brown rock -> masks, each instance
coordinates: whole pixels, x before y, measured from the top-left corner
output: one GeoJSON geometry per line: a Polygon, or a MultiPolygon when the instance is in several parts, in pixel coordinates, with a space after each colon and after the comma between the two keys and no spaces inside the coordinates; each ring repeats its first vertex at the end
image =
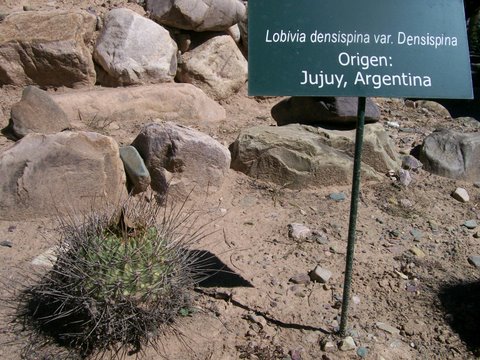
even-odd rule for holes
{"type": "Polygon", "coordinates": [[[84,11],[55,11],[38,11],[15,13],[8,15],[0,25],[0,85],[4,84],[23,85],[36,84],[44,86],[62,86],[73,87],[93,85],[95,81],[95,75],[94,66],[91,54],[86,44],[91,40],[95,29],[96,17],[84,11]]]}
{"type": "Polygon", "coordinates": [[[126,195],[125,174],[119,155],[118,145],[113,139],[96,133],[82,132],[64,132],[50,135],[29,134],[0,155],[0,218],[14,220],[77,213],[107,206],[111,204],[117,204],[122,196],[126,195]]]}

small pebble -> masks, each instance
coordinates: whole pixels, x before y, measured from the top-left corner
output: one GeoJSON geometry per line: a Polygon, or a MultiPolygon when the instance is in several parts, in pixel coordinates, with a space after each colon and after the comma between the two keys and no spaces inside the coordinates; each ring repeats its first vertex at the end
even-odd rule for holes
{"type": "Polygon", "coordinates": [[[470,199],[467,191],[463,188],[458,188],[450,195],[455,199],[463,203],[465,203],[469,201],[470,199]]]}
{"type": "Polygon", "coordinates": [[[331,200],[338,201],[344,201],[346,197],[344,193],[340,192],[338,193],[333,193],[329,195],[329,197],[331,200]]]}
{"type": "Polygon", "coordinates": [[[368,352],[367,348],[363,347],[359,347],[357,350],[357,355],[362,358],[365,358],[367,356],[368,352]]]}
{"type": "Polygon", "coordinates": [[[423,235],[423,233],[419,230],[414,228],[410,230],[410,233],[413,237],[415,241],[420,241],[422,239],[423,235]]]}
{"type": "Polygon", "coordinates": [[[408,170],[416,170],[422,167],[423,166],[421,162],[413,156],[411,155],[407,155],[402,158],[402,168],[408,170]]]}
{"type": "Polygon", "coordinates": [[[424,252],[420,249],[417,247],[415,246],[411,248],[410,249],[409,251],[418,258],[422,259],[423,258],[426,256],[424,252]]]}
{"type": "Polygon", "coordinates": [[[0,246],[5,247],[11,248],[13,245],[13,243],[9,240],[5,240],[0,242],[0,246]]]}
{"type": "Polygon", "coordinates": [[[356,348],[356,344],[354,340],[351,336],[348,336],[344,339],[340,341],[339,348],[341,351],[348,351],[353,350],[356,348]]]}
{"type": "Polygon", "coordinates": [[[327,283],[328,281],[331,277],[332,276],[332,272],[317,265],[309,274],[311,280],[323,283],[327,283]]]}
{"type": "Polygon", "coordinates": [[[474,255],[470,256],[469,255],[468,262],[474,266],[478,269],[480,269],[480,256],[474,255]]]}
{"type": "Polygon", "coordinates": [[[468,220],[464,222],[464,226],[469,229],[474,229],[478,226],[476,220],[468,220]]]}
{"type": "Polygon", "coordinates": [[[400,333],[400,331],[396,328],[388,324],[381,322],[377,322],[376,324],[377,328],[386,332],[393,335],[399,335],[400,333]]]}
{"type": "Polygon", "coordinates": [[[410,184],[412,180],[412,178],[410,173],[408,170],[400,169],[399,169],[397,173],[399,181],[403,186],[408,187],[410,184]]]}
{"type": "Polygon", "coordinates": [[[292,224],[288,224],[288,236],[293,239],[296,240],[304,240],[308,238],[311,234],[311,230],[309,228],[302,224],[296,223],[290,223],[292,224]]]}

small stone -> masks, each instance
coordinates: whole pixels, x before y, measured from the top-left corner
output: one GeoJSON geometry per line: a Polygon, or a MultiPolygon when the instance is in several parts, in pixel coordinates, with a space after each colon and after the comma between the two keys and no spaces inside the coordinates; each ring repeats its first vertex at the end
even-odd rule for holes
{"type": "Polygon", "coordinates": [[[415,246],[409,249],[409,251],[416,257],[420,259],[424,258],[426,255],[422,250],[415,246]]]}
{"type": "Polygon", "coordinates": [[[54,246],[43,253],[34,258],[31,263],[32,265],[45,267],[48,268],[52,268],[56,262],[59,250],[59,246],[54,246]]]}
{"type": "Polygon", "coordinates": [[[404,101],[405,106],[411,108],[416,108],[417,106],[416,102],[409,99],[408,99],[404,101]]]}
{"type": "Polygon", "coordinates": [[[465,203],[469,201],[470,199],[467,191],[463,188],[458,188],[450,195],[455,199],[463,203],[465,203]]]}
{"type": "Polygon", "coordinates": [[[119,149],[121,159],[124,165],[125,171],[129,180],[131,189],[130,190],[135,194],[141,193],[147,189],[151,181],[150,174],[145,164],[143,159],[136,148],[132,146],[124,146],[119,149]]]}
{"type": "Polygon", "coordinates": [[[357,355],[362,358],[365,358],[367,356],[368,352],[367,348],[363,347],[359,347],[357,350],[357,355]]]}
{"type": "Polygon", "coordinates": [[[328,244],[329,241],[326,234],[322,232],[314,231],[312,233],[312,238],[315,242],[319,244],[324,245],[328,244]]]}
{"type": "Polygon", "coordinates": [[[321,345],[321,347],[322,351],[327,352],[333,352],[337,349],[336,348],[335,344],[331,341],[323,341],[321,345]]]}
{"type": "Polygon", "coordinates": [[[316,281],[322,283],[327,283],[330,278],[331,278],[332,274],[332,272],[317,265],[314,269],[314,270],[309,273],[310,278],[312,281],[316,281]]]}
{"type": "Polygon", "coordinates": [[[5,247],[11,248],[13,245],[13,243],[9,240],[5,240],[0,242],[0,246],[5,247]]]}
{"type": "Polygon", "coordinates": [[[304,240],[308,238],[311,234],[311,230],[309,228],[302,224],[296,223],[290,223],[292,224],[288,224],[288,236],[293,239],[296,240],[304,240]]]}
{"type": "Polygon", "coordinates": [[[475,182],[474,185],[476,188],[480,188],[480,182],[475,182]]]}
{"type": "Polygon", "coordinates": [[[474,229],[478,226],[476,220],[468,220],[464,222],[464,226],[469,229],[474,229]]]}
{"type": "Polygon", "coordinates": [[[409,186],[412,180],[412,178],[410,173],[408,170],[400,169],[399,169],[397,173],[399,181],[402,185],[406,187],[409,186]]]}
{"type": "Polygon", "coordinates": [[[340,193],[333,193],[329,195],[329,197],[330,199],[338,202],[340,201],[344,201],[346,197],[344,193],[342,192],[338,192],[340,193]]]}
{"type": "Polygon", "coordinates": [[[293,276],[289,279],[289,281],[295,284],[308,284],[311,280],[309,275],[305,273],[300,273],[293,276]]]}
{"type": "Polygon", "coordinates": [[[480,238],[480,231],[478,231],[472,236],[475,238],[480,238]]]}
{"type": "Polygon", "coordinates": [[[429,220],[428,222],[430,229],[434,232],[439,230],[439,226],[438,223],[437,223],[433,220],[429,220]]]}
{"type": "Polygon", "coordinates": [[[361,301],[360,297],[358,296],[354,296],[353,295],[352,300],[355,305],[359,305],[361,301]]]}
{"type": "Polygon", "coordinates": [[[291,360],[302,360],[301,352],[302,351],[297,349],[293,349],[289,351],[289,355],[291,360]]]}
{"type": "Polygon", "coordinates": [[[480,256],[476,255],[471,255],[473,256],[469,256],[468,261],[470,264],[474,266],[478,269],[480,269],[480,256]]]}
{"type": "Polygon", "coordinates": [[[353,350],[356,348],[356,344],[354,340],[351,336],[348,336],[344,339],[340,341],[339,348],[341,351],[348,351],[353,350]]]}
{"type": "Polygon", "coordinates": [[[408,199],[401,199],[400,201],[400,205],[404,208],[409,208],[413,206],[412,202],[408,199]]]}
{"type": "Polygon", "coordinates": [[[394,128],[400,128],[400,124],[398,122],[392,121],[388,121],[387,124],[387,126],[394,128]]]}
{"type": "Polygon", "coordinates": [[[407,155],[402,158],[402,168],[406,170],[416,170],[422,167],[423,165],[420,161],[413,156],[411,155],[407,155]]]}
{"type": "Polygon", "coordinates": [[[414,228],[410,230],[410,234],[414,237],[414,241],[420,241],[422,239],[423,235],[423,233],[419,230],[415,228],[414,228]]]}
{"type": "Polygon", "coordinates": [[[396,328],[388,324],[381,322],[377,322],[376,324],[377,328],[386,332],[392,335],[399,335],[400,333],[400,331],[396,328]]]}

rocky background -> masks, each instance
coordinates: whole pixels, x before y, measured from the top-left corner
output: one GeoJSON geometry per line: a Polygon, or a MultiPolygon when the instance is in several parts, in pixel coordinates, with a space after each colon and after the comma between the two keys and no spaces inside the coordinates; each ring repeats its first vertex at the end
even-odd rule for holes
{"type": "MultiPolygon", "coordinates": [[[[392,99],[368,99],[362,171],[362,184],[349,337],[342,340],[335,336],[339,321],[346,245],[356,110],[356,98],[253,98],[246,96],[248,50],[248,3],[235,0],[183,0],[167,1],[86,0],[18,1],[0,0],[0,179],[0,275],[4,283],[13,283],[22,273],[50,267],[47,257],[55,240],[55,218],[115,204],[125,195],[184,198],[203,209],[215,232],[198,248],[209,250],[253,286],[235,287],[223,280],[197,292],[197,313],[177,323],[183,338],[166,338],[163,351],[167,359],[384,359],[475,358],[480,352],[479,327],[480,213],[480,127],[477,101],[440,103],[426,100],[392,99]]],[[[1,358],[17,360],[27,339],[3,330],[1,358]]],[[[467,1],[474,81],[476,76],[475,55],[479,10],[467,1]]],[[[146,359],[159,358],[153,349],[147,349],[146,359]]]]}

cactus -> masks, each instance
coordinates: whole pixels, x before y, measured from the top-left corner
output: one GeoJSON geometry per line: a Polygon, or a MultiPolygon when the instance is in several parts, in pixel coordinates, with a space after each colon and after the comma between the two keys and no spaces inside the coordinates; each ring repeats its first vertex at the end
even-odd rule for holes
{"type": "Polygon", "coordinates": [[[193,211],[184,211],[184,203],[178,210],[161,208],[152,201],[148,202],[129,199],[119,211],[100,213],[94,212],[78,221],[73,218],[62,222],[60,249],[55,266],[41,278],[39,282],[23,291],[20,297],[19,315],[43,335],[51,336],[59,343],[84,357],[88,355],[101,357],[102,352],[111,351],[117,354],[138,351],[148,345],[155,345],[160,335],[172,326],[174,319],[183,310],[191,307],[189,291],[202,274],[193,253],[187,250],[191,244],[206,236],[203,226],[196,226],[197,217],[193,211]]]}

